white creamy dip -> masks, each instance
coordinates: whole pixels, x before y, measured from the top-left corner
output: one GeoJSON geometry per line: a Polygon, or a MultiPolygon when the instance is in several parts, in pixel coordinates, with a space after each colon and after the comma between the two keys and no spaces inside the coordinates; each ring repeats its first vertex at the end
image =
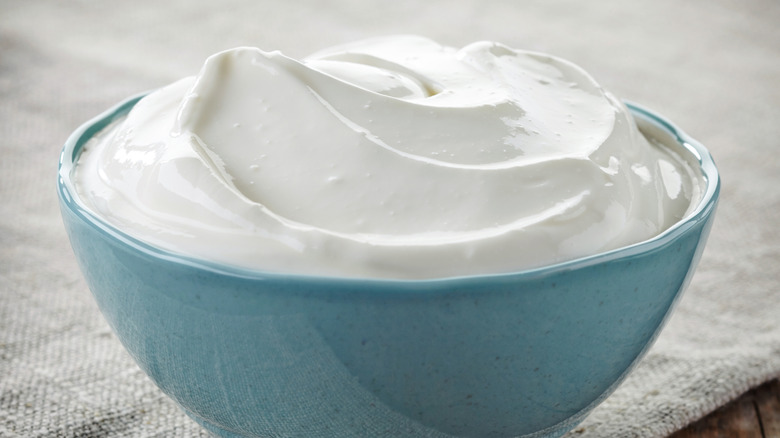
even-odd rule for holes
{"type": "Polygon", "coordinates": [[[548,55],[519,51],[491,42],[478,42],[457,50],[417,36],[375,39],[325,50],[301,61],[253,48],[239,48],[210,56],[198,76],[187,78],[147,95],[120,121],[87,143],[76,168],[76,184],[81,197],[96,214],[131,236],[177,253],[261,270],[312,275],[411,279],[447,277],[517,271],[590,255],[649,239],[681,220],[700,194],[701,176],[670,148],[649,141],[640,133],[625,106],[576,65],[548,55]]]}

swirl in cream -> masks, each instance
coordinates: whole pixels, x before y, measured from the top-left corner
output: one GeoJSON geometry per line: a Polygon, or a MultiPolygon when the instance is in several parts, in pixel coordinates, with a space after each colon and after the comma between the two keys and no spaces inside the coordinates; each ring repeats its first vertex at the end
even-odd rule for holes
{"type": "Polygon", "coordinates": [[[396,278],[433,278],[517,271],[598,253],[651,238],[682,219],[697,196],[701,178],[671,149],[644,138],[625,107],[578,66],[552,56],[515,50],[492,42],[475,43],[458,50],[418,37],[393,37],[360,42],[323,51],[302,61],[252,48],[239,48],[210,56],[197,77],[183,79],[144,97],[125,118],[88,143],[79,161],[76,180],[80,194],[94,212],[128,234],[177,253],[263,270],[312,275],[396,278]]]}

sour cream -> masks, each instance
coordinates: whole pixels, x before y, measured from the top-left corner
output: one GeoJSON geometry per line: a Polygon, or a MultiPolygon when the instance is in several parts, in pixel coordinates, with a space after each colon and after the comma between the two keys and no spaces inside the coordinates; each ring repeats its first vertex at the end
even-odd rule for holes
{"type": "Polygon", "coordinates": [[[576,65],[553,56],[516,50],[494,42],[477,42],[457,50],[420,37],[406,36],[369,40],[329,49],[302,60],[254,48],[237,48],[210,56],[197,77],[186,78],[145,96],[125,118],[91,140],[81,154],[76,171],[77,191],[93,212],[130,236],[179,254],[260,270],[307,275],[410,279],[433,278],[512,272],[561,262],[636,243],[657,235],[683,218],[700,196],[701,176],[672,149],[643,137],[625,106],[576,65]]]}

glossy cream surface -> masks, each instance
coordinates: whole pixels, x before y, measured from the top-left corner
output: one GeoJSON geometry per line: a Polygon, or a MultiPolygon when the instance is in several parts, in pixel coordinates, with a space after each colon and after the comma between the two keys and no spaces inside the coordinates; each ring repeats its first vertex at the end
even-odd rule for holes
{"type": "Polygon", "coordinates": [[[700,197],[702,178],[674,149],[644,138],[625,106],[577,66],[553,56],[516,50],[494,42],[478,42],[457,50],[420,37],[400,36],[363,41],[329,49],[301,60],[254,48],[239,48],[212,55],[196,77],[186,78],[145,96],[127,116],[88,142],[75,169],[78,192],[90,210],[121,230],[141,240],[184,255],[267,271],[312,275],[408,279],[449,277],[519,271],[590,255],[653,238],[684,217],[700,197]]]}

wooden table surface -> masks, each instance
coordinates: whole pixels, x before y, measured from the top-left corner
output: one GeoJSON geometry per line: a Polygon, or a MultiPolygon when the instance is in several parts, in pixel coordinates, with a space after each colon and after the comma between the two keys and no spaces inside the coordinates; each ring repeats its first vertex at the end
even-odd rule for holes
{"type": "Polygon", "coordinates": [[[780,438],[780,379],[776,379],[758,387],[746,393],[738,399],[720,408],[701,420],[670,436],[669,438],[780,438]]]}

